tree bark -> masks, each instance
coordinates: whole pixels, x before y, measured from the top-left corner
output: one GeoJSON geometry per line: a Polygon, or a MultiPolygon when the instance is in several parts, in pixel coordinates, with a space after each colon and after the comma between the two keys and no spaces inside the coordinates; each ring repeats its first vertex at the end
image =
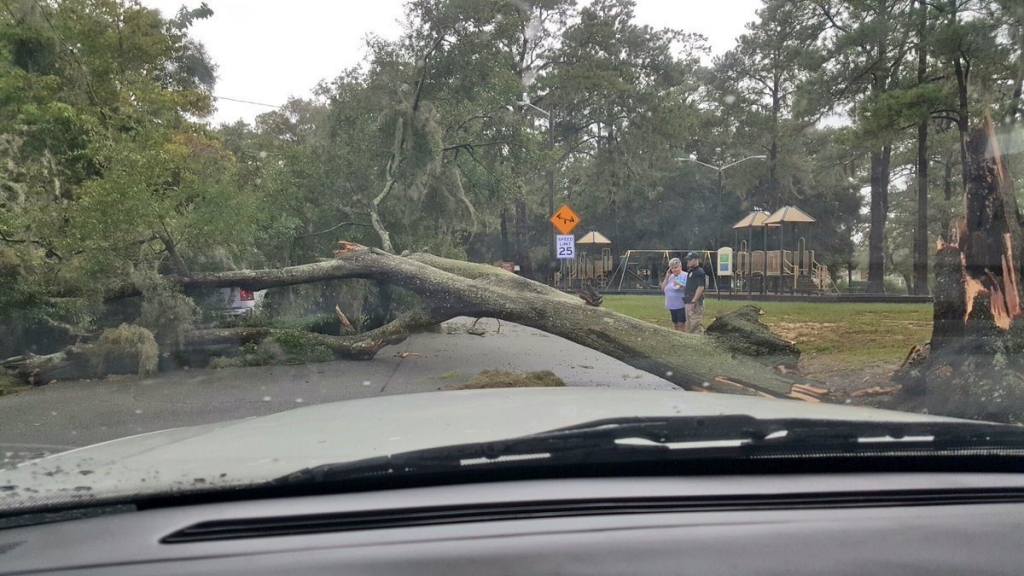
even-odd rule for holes
{"type": "Polygon", "coordinates": [[[947,156],[943,165],[944,167],[944,180],[943,182],[944,198],[947,202],[951,200],[953,195],[953,182],[954,162],[957,155],[957,151],[951,151],[947,156]]]}
{"type": "MultiPolygon", "coordinates": [[[[460,316],[496,318],[532,327],[604,353],[636,368],[661,377],[685,389],[817,401],[825,392],[818,383],[810,382],[786,369],[771,368],[735,353],[730,347],[712,337],[682,334],[600,308],[586,306],[575,297],[492,266],[456,261],[425,254],[402,257],[348,243],[334,260],[274,270],[248,270],[166,278],[171,283],[184,288],[208,288],[234,286],[257,290],[328,280],[359,278],[385,281],[418,294],[425,306],[375,331],[351,337],[311,336],[342,357],[369,359],[385,344],[398,342],[414,330],[460,316]]],[[[264,334],[220,331],[194,334],[195,341],[222,342],[228,339],[254,338],[264,334]]],[[[118,297],[140,293],[136,287],[124,287],[116,291],[118,297]]]]}
{"type": "Polygon", "coordinates": [[[531,236],[529,228],[529,213],[527,203],[525,197],[518,197],[515,201],[515,249],[516,255],[515,259],[516,263],[520,265],[521,274],[526,277],[533,278],[535,274],[532,258],[530,252],[531,240],[531,236]]]}
{"type": "Polygon", "coordinates": [[[510,256],[507,214],[507,208],[501,208],[500,221],[501,251],[501,257],[502,261],[509,261],[510,256]]]}
{"type": "Polygon", "coordinates": [[[871,153],[871,196],[869,245],[868,293],[884,293],[885,258],[884,248],[886,239],[885,232],[888,213],[888,190],[890,177],[889,172],[891,152],[891,146],[885,145],[881,151],[871,153]]]}
{"type": "Polygon", "coordinates": [[[917,295],[929,295],[929,265],[928,260],[929,254],[928,231],[928,196],[929,192],[928,173],[929,162],[927,145],[928,131],[928,122],[921,122],[918,127],[918,155],[917,178],[918,189],[917,206],[917,222],[914,236],[913,293],[917,295]]]}
{"type": "MultiPolygon", "coordinates": [[[[967,142],[969,138],[970,126],[969,91],[970,69],[970,61],[964,59],[959,52],[951,57],[957,83],[957,99],[958,103],[956,123],[960,134],[960,154],[962,183],[965,189],[970,185],[969,167],[970,159],[970,153],[967,148],[967,142]]],[[[959,25],[959,15],[958,0],[949,0],[948,5],[949,20],[950,26],[954,28],[959,25]]]]}
{"type": "MultiPolygon", "coordinates": [[[[914,238],[913,293],[917,295],[929,295],[928,234],[928,195],[929,191],[928,172],[929,165],[928,148],[929,123],[926,119],[918,124],[918,151],[917,174],[918,193],[917,204],[917,222],[914,238]]],[[[927,84],[927,51],[925,41],[927,32],[928,4],[923,0],[919,0],[919,9],[921,13],[918,35],[918,85],[927,84]]]]}

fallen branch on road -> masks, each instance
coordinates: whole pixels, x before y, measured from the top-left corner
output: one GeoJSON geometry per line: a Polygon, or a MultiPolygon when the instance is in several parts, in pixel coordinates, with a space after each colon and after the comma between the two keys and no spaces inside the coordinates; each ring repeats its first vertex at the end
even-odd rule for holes
{"type": "MultiPolygon", "coordinates": [[[[597,307],[587,305],[570,295],[495,267],[420,254],[404,257],[347,243],[330,261],[271,270],[248,270],[167,278],[172,284],[185,288],[214,288],[234,286],[256,290],[333,280],[358,278],[389,282],[419,295],[423,305],[378,329],[352,336],[303,335],[341,358],[370,359],[384,346],[401,342],[410,334],[459,316],[494,318],[525,325],[604,353],[629,365],[668,380],[685,389],[815,401],[828,392],[822,386],[791,371],[776,369],[736,353],[741,336],[734,334],[729,342],[706,336],[683,334],[597,307]]],[[[269,328],[238,328],[225,330],[199,331],[185,338],[188,346],[202,346],[216,343],[253,341],[274,334],[269,328]]],[[[111,298],[140,293],[136,286],[124,286],[107,295],[111,298]]]]}

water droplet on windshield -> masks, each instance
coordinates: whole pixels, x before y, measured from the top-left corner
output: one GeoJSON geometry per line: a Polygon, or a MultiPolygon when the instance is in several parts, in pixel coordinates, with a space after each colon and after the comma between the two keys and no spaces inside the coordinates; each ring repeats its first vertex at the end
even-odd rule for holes
{"type": "Polygon", "coordinates": [[[265,402],[269,402],[273,399],[269,396],[265,396],[264,398],[263,396],[263,401],[265,402]]]}
{"type": "Polygon", "coordinates": [[[302,398],[296,398],[295,401],[295,403],[302,403],[304,402],[302,398]]]}
{"type": "Polygon", "coordinates": [[[133,412],[136,414],[142,414],[142,410],[141,409],[137,409],[133,412]]]}
{"type": "Polygon", "coordinates": [[[50,414],[53,416],[57,416],[59,414],[56,412],[51,412],[50,414]]]}
{"type": "Polygon", "coordinates": [[[674,371],[666,371],[665,375],[667,376],[665,377],[672,377],[674,373],[672,372],[674,371]]]}
{"type": "Polygon", "coordinates": [[[371,386],[371,381],[365,381],[361,384],[364,386],[371,386]]]}

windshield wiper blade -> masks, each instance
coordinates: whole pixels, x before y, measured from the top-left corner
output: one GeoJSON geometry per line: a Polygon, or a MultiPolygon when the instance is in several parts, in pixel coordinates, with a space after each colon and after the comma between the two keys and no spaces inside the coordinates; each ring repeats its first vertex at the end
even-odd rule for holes
{"type": "Polygon", "coordinates": [[[512,467],[698,458],[741,458],[811,454],[848,455],[909,452],[941,454],[945,451],[970,450],[994,454],[1012,452],[1024,456],[1024,428],[979,422],[905,422],[796,419],[759,419],[744,415],[719,415],[715,416],[636,417],[599,420],[531,435],[502,440],[438,447],[348,462],[322,465],[301,470],[272,481],[273,485],[328,482],[400,475],[414,475],[505,466],[512,467]]]}

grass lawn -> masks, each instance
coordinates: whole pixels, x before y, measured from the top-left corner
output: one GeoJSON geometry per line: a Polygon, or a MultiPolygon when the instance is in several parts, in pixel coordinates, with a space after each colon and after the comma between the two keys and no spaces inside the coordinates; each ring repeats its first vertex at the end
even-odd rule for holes
{"type": "MultiPolygon", "coordinates": [[[[733,301],[719,300],[709,297],[705,303],[705,328],[718,316],[749,303],[759,307],[766,313],[760,319],[780,336],[797,344],[802,353],[801,368],[808,376],[831,382],[838,378],[866,385],[881,383],[903,361],[912,346],[927,342],[931,336],[932,304],[765,302],[733,301]]],[[[661,295],[604,295],[604,306],[611,310],[665,327],[672,326],[661,295]]]]}

